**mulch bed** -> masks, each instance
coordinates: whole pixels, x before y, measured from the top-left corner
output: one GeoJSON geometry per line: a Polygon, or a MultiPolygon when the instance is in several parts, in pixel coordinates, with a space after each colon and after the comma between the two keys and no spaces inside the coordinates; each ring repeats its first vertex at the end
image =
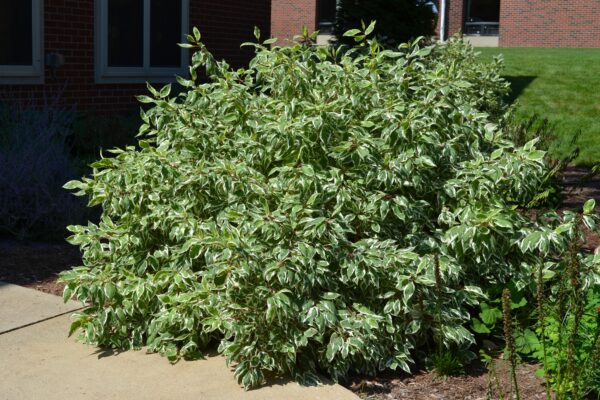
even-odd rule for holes
{"type": "Polygon", "coordinates": [[[62,296],[63,286],[57,282],[57,273],[81,265],[81,256],[78,248],[67,243],[47,243],[7,240],[0,239],[0,281],[27,287],[55,295],[62,296]]]}
{"type": "MultiPolygon", "coordinates": [[[[421,371],[411,376],[391,372],[383,374],[375,379],[354,378],[344,385],[364,399],[371,400],[487,400],[486,394],[491,383],[491,399],[499,399],[498,392],[498,386],[502,389],[504,398],[509,399],[510,392],[509,367],[508,363],[502,360],[495,360],[495,367],[498,381],[491,380],[487,370],[482,364],[475,363],[469,367],[464,375],[447,377],[440,377],[432,372],[421,371]]],[[[520,398],[530,400],[546,400],[544,381],[536,376],[535,372],[538,366],[531,364],[522,364],[517,370],[517,380],[519,384],[520,398]]]]}
{"type": "MultiPolygon", "coordinates": [[[[431,372],[419,372],[412,376],[389,372],[373,379],[355,378],[348,381],[345,385],[364,399],[377,400],[402,399],[413,400],[485,400],[489,381],[487,370],[481,365],[474,365],[462,376],[442,378],[431,372]]],[[[22,242],[0,238],[0,281],[16,284],[60,296],[64,287],[57,282],[57,273],[82,264],[79,249],[66,243],[56,243],[22,242]]],[[[563,174],[564,196],[563,209],[580,210],[584,202],[590,198],[595,198],[600,206],[600,178],[596,177],[582,186],[578,186],[579,180],[587,174],[588,169],[572,167],[567,169],[563,174]]],[[[536,365],[523,364],[519,369],[517,374],[520,385],[522,399],[545,399],[543,381],[535,376],[536,365]]],[[[508,390],[509,385],[507,380],[508,372],[504,362],[499,359],[496,363],[497,374],[503,387],[508,390]]],[[[591,251],[600,244],[596,235],[589,235],[584,248],[591,251]]],[[[496,395],[492,398],[500,398],[496,395]]]]}

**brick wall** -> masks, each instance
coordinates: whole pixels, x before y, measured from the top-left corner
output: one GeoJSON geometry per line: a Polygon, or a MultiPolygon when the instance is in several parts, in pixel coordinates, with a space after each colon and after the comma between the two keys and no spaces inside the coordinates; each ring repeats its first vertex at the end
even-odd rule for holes
{"type": "MultiPolygon", "coordinates": [[[[94,0],[45,0],[44,5],[44,53],[56,52],[64,55],[65,64],[56,71],[56,77],[51,77],[50,70],[45,70],[45,85],[0,85],[0,101],[16,101],[42,104],[44,96],[52,97],[59,93],[63,101],[69,104],[75,104],[79,111],[94,113],[125,112],[137,109],[138,104],[134,96],[147,92],[144,84],[94,84],[94,0]]],[[[204,42],[217,58],[225,58],[231,65],[238,66],[246,64],[252,55],[252,50],[240,50],[240,43],[253,39],[253,26],[259,26],[265,38],[270,36],[270,0],[257,0],[249,1],[239,0],[217,1],[190,0],[190,27],[197,26],[202,32],[204,42]]]]}
{"type": "Polygon", "coordinates": [[[455,34],[455,33],[462,32],[465,19],[465,0],[447,0],[447,9],[448,17],[447,15],[448,35],[451,36],[455,34]]]}
{"type": "Polygon", "coordinates": [[[500,46],[507,47],[600,47],[600,0],[501,0],[500,33],[500,46]]]}
{"type": "Polygon", "coordinates": [[[302,32],[302,28],[306,25],[309,31],[313,31],[317,29],[317,9],[316,0],[271,0],[271,36],[278,38],[279,40],[277,44],[285,44],[286,42],[302,32]]]}

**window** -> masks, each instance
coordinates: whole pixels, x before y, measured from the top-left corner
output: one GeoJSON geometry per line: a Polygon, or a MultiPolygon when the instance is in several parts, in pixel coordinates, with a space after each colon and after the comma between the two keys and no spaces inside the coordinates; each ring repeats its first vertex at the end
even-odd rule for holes
{"type": "Polygon", "coordinates": [[[11,0],[0,0],[0,84],[12,83],[23,84],[32,84],[43,83],[42,44],[42,0],[15,1],[11,0]]]}
{"type": "Polygon", "coordinates": [[[333,31],[333,27],[335,22],[337,10],[338,2],[337,0],[317,0],[317,23],[320,34],[331,34],[333,31]]]}
{"type": "Polygon", "coordinates": [[[464,33],[468,35],[495,36],[499,35],[500,4],[500,0],[467,0],[466,7],[467,18],[466,19],[464,33]]]}
{"type": "Polygon", "coordinates": [[[184,42],[188,30],[189,8],[189,0],[96,0],[96,82],[101,83],[135,83],[148,81],[155,82],[164,82],[173,81],[176,75],[185,75],[188,63],[186,49],[181,48],[176,44],[184,42]]]}

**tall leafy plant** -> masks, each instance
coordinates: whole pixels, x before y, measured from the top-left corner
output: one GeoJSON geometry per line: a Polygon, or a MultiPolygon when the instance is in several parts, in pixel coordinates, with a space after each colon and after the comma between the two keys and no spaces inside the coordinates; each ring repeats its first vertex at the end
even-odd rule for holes
{"type": "Polygon", "coordinates": [[[556,280],[545,281],[542,274],[538,273],[538,310],[539,318],[537,330],[541,340],[534,354],[543,364],[540,371],[549,382],[555,394],[555,399],[581,399],[600,395],[600,374],[597,369],[600,346],[598,339],[600,331],[600,281],[598,277],[598,266],[600,262],[600,254],[580,254],[578,250],[586,238],[584,227],[588,230],[597,230],[598,219],[593,213],[595,206],[594,200],[588,200],[583,207],[583,213],[564,211],[563,222],[558,228],[568,233],[570,239],[568,249],[559,265],[561,273],[556,280]]]}
{"type": "Polygon", "coordinates": [[[71,227],[71,242],[82,247],[85,265],[61,275],[66,284],[64,296],[88,302],[90,307],[75,316],[73,326],[88,343],[133,349],[144,345],[171,358],[194,357],[215,341],[245,387],[260,385],[266,372],[289,375],[303,382],[316,380],[319,371],[339,380],[351,371],[371,374],[390,367],[409,371],[417,349],[466,348],[474,339],[467,327],[471,307],[477,305],[490,285],[502,285],[511,280],[525,287],[541,257],[537,247],[546,246],[558,252],[565,245],[560,233],[546,237],[552,228],[521,215],[515,208],[534,196],[545,173],[544,155],[532,141],[521,147],[509,142],[495,122],[504,109],[501,99],[508,86],[499,76],[500,63],[484,64],[477,59],[472,48],[458,40],[424,47],[418,41],[387,51],[377,41],[364,39],[374,26],[346,33],[359,45],[350,51],[311,46],[307,37],[295,46],[270,48],[273,40],[252,44],[257,52],[248,69],[234,70],[208,53],[196,29],[185,46],[196,48],[189,79],[178,79],[187,90],[173,98],[168,85],[139,99],[153,107],[142,113],[139,147],[113,150],[113,157],[96,161],[93,176],[65,185],[104,209],[100,223],[71,227]],[[206,69],[210,82],[196,83],[200,69],[206,69]]]}

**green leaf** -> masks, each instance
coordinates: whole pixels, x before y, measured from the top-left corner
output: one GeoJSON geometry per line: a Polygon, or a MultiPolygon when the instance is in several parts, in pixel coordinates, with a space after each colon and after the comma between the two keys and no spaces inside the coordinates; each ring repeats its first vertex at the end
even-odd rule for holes
{"type": "Polygon", "coordinates": [[[317,330],[313,328],[309,328],[304,332],[303,336],[307,338],[311,338],[318,334],[318,332],[317,330]]]}
{"type": "Polygon", "coordinates": [[[491,333],[490,329],[483,323],[478,319],[473,317],[471,327],[474,332],[482,334],[487,334],[491,333]]]}
{"type": "Polygon", "coordinates": [[[535,372],[535,376],[542,379],[546,378],[546,373],[544,369],[545,368],[537,368],[535,372]]]}
{"type": "Polygon", "coordinates": [[[63,290],[63,300],[65,303],[69,300],[70,300],[73,294],[73,290],[68,286],[65,286],[63,290]]]}
{"type": "Polygon", "coordinates": [[[413,335],[411,334],[416,334],[420,329],[421,323],[419,320],[414,320],[410,322],[406,330],[406,334],[413,335]]]}
{"type": "Polygon", "coordinates": [[[199,42],[201,39],[201,34],[197,27],[193,27],[193,35],[196,42],[199,42]]]}
{"type": "Polygon", "coordinates": [[[275,319],[277,311],[277,305],[276,298],[272,297],[267,300],[266,321],[271,322],[275,319]]]}
{"type": "Polygon", "coordinates": [[[93,168],[104,168],[113,166],[114,162],[113,159],[107,158],[103,158],[95,162],[90,165],[93,168]]]}
{"type": "Polygon", "coordinates": [[[405,305],[409,305],[408,304],[413,295],[415,291],[415,287],[414,283],[411,281],[404,286],[403,291],[403,301],[405,305]]]}
{"type": "Polygon", "coordinates": [[[136,96],[137,100],[142,103],[147,104],[151,103],[155,103],[155,99],[152,98],[148,96],[142,95],[138,95],[140,96],[136,96]]]}
{"type": "Polygon", "coordinates": [[[71,337],[77,330],[81,328],[84,322],[84,320],[80,318],[73,321],[70,326],[68,334],[68,337],[71,337]]]}
{"type": "Polygon", "coordinates": [[[517,331],[515,335],[515,346],[517,350],[521,353],[526,354],[530,354],[538,350],[541,346],[538,338],[532,330],[528,329],[523,330],[525,331],[517,331]]]}
{"type": "Polygon", "coordinates": [[[462,289],[466,292],[473,294],[479,298],[486,298],[485,294],[483,292],[480,287],[477,286],[467,285],[462,289]]]}
{"type": "Polygon", "coordinates": [[[326,357],[329,362],[333,361],[336,355],[341,349],[344,343],[342,338],[340,337],[335,333],[331,336],[326,352],[326,357]]]}
{"type": "Polygon", "coordinates": [[[371,128],[375,126],[375,123],[371,121],[361,121],[361,126],[365,128],[371,128]]]}
{"type": "Polygon", "coordinates": [[[374,30],[376,23],[376,21],[372,21],[366,29],[364,33],[367,36],[371,34],[374,30]]]}
{"type": "Polygon", "coordinates": [[[585,203],[583,207],[583,213],[587,215],[592,214],[595,208],[595,200],[593,199],[588,199],[585,203]]]}
{"type": "Polygon", "coordinates": [[[160,96],[161,98],[165,98],[168,97],[171,91],[171,86],[170,84],[166,84],[160,91],[160,96]]]}
{"type": "Polygon", "coordinates": [[[528,303],[526,298],[521,295],[519,295],[515,297],[514,297],[512,302],[511,300],[511,309],[516,309],[521,308],[527,305],[528,303]]]}
{"type": "Polygon", "coordinates": [[[351,29],[347,31],[342,35],[345,37],[352,37],[356,36],[362,32],[358,29],[351,29]]]}
{"type": "Polygon", "coordinates": [[[104,287],[104,291],[106,296],[108,299],[112,299],[115,296],[116,292],[116,287],[112,282],[108,282],[104,287]]]}
{"type": "Polygon", "coordinates": [[[486,325],[490,326],[494,326],[497,321],[501,320],[503,316],[502,311],[498,308],[494,307],[490,307],[485,303],[481,303],[481,311],[479,315],[481,319],[486,325]]]}
{"type": "Polygon", "coordinates": [[[85,189],[86,185],[83,182],[75,180],[71,180],[63,185],[63,188],[68,190],[81,189],[85,189]]]}

